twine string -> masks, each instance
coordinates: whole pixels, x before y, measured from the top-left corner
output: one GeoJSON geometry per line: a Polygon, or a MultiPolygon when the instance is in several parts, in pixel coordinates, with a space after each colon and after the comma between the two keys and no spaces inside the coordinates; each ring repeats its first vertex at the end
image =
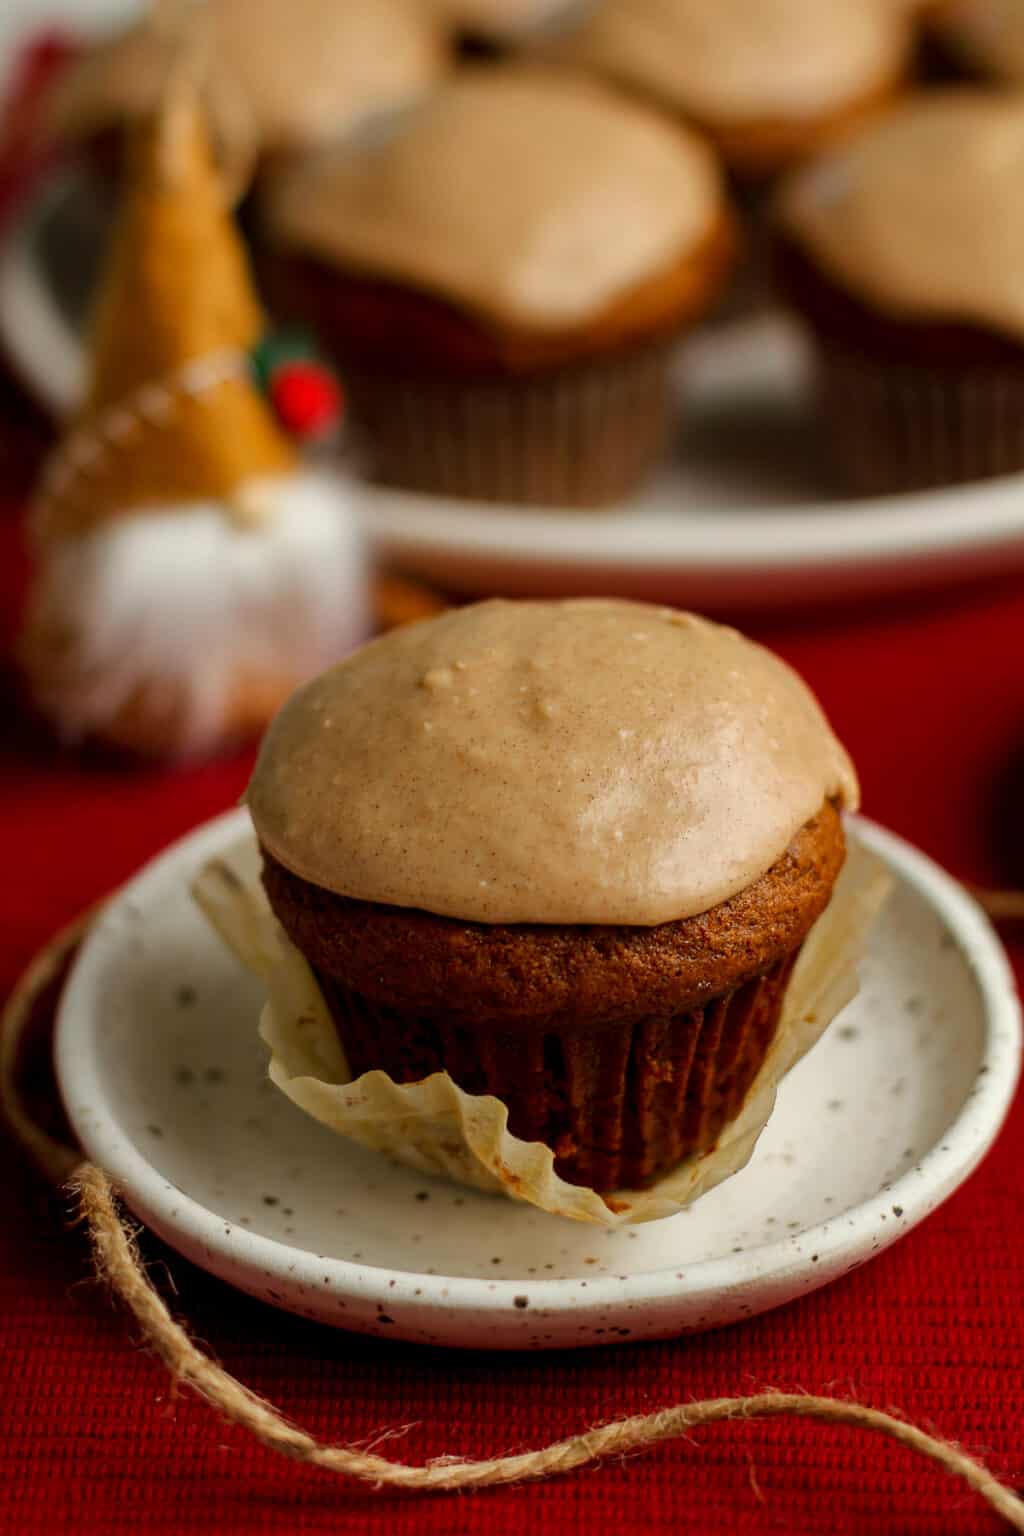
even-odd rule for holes
{"type": "Polygon", "coordinates": [[[716,1423],[792,1417],[858,1428],[884,1437],[929,1460],[968,1487],[1014,1530],[1024,1534],[1024,1503],[984,1465],[959,1446],[928,1433],[900,1417],[846,1399],[775,1391],[683,1403],[648,1414],[631,1416],[576,1433],[538,1449],[477,1460],[445,1456],[420,1464],[392,1461],[358,1445],[324,1444],[296,1425],[203,1352],[171,1312],[147,1275],[138,1244],[139,1229],[122,1214],[117,1193],[107,1174],[49,1136],[35,1122],[20,1092],[18,1076],[19,1049],[38,1001],[86,934],[91,918],[87,915],[55,937],[29,966],[0,1017],[0,1103],[16,1137],[51,1181],[69,1188],[89,1237],[97,1276],[128,1309],[139,1326],[143,1342],[159,1357],[173,1378],[201,1395],[224,1419],[247,1431],[268,1450],[376,1488],[422,1492],[478,1489],[547,1478],[614,1457],[639,1452],[716,1423]]]}

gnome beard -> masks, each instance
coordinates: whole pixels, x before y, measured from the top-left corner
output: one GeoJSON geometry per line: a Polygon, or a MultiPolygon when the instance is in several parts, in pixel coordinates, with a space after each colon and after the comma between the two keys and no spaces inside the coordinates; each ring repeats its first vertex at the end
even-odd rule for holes
{"type": "Polygon", "coordinates": [[[21,654],[35,702],[66,742],[98,741],[147,757],[170,758],[204,755],[259,729],[293,688],[359,643],[369,631],[364,564],[354,521],[339,505],[339,484],[332,476],[300,470],[243,483],[230,502],[192,502],[176,506],[140,508],[81,533],[46,542],[41,552],[21,654]]]}

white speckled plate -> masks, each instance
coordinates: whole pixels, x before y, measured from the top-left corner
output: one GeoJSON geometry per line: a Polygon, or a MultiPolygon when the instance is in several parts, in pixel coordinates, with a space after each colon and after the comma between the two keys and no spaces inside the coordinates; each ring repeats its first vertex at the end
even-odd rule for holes
{"type": "Polygon", "coordinates": [[[897,888],[871,939],[860,995],[783,1085],[777,1108],[749,1166],[678,1217],[614,1232],[564,1221],[525,1207],[424,1178],[351,1145],[304,1116],[266,1080],[266,1052],[255,1031],[261,991],[213,935],[188,896],[189,882],[203,862],[239,836],[246,813],[234,812],[199,829],[148,866],[112,902],[85,945],[64,993],[58,1021],[57,1068],[71,1120],[88,1154],[110,1171],[138,1216],[191,1260],[258,1297],[331,1324],[394,1337],[471,1347],[543,1348],[665,1336],[735,1321],[810,1291],[873,1257],[929,1214],[977,1166],[999,1129],[1015,1087],[1021,1040],[1019,1008],[1004,953],[981,912],[950,877],[895,836],[859,819],[849,829],[890,865],[897,888]]]}

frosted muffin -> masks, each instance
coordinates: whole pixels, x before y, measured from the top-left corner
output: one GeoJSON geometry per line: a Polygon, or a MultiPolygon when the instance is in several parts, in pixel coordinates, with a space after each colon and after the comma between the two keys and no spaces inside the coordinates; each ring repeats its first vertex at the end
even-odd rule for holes
{"type": "Polygon", "coordinates": [[[897,109],[815,164],[798,172],[783,191],[779,209],[784,242],[781,269],[785,290],[818,339],[823,405],[837,466],[853,488],[868,492],[906,491],[1024,470],[1024,282],[1024,99],[964,89],[932,93],[897,109]]]}
{"type": "Polygon", "coordinates": [[[551,1146],[560,1176],[602,1191],[644,1184],[689,1155],[708,1149],[739,1109],[775,1033],[788,980],[805,937],[828,902],[845,854],[840,808],[857,804],[855,773],[812,695],[785,663],[731,631],[689,614],[616,600],[478,604],[385,636],[293,696],[266,737],[247,796],[264,857],[264,883],[275,913],[321,983],[353,1075],[378,1067],[402,1083],[444,1070],[469,1092],[494,1094],[507,1105],[512,1134],[551,1146]]]}
{"type": "Polygon", "coordinates": [[[812,152],[888,99],[905,79],[913,37],[906,8],[884,0],[739,0],[606,0],[586,12],[580,25],[556,45],[560,58],[608,77],[694,123],[709,135],[732,168],[745,175],[761,176],[812,152]]]}
{"type": "Polygon", "coordinates": [[[592,82],[533,68],[470,69],[389,137],[360,151],[317,159],[279,178],[266,204],[269,233],[281,250],[277,301],[315,326],[346,376],[352,424],[362,433],[376,477],[401,487],[480,499],[582,506],[618,501],[644,477],[662,450],[668,419],[667,361],[679,333],[707,310],[723,282],[734,239],[716,161],[700,139],[592,82]]]}
{"type": "MultiPolygon", "coordinates": [[[[448,67],[448,53],[438,21],[416,0],[209,0],[195,20],[205,64],[204,103],[226,168],[241,185],[254,159],[307,150],[355,132],[380,115],[406,108],[434,88],[448,67]]],[[[181,50],[181,33],[157,12],[87,52],[55,90],[49,113],[50,133],[64,144],[107,139],[110,132],[149,116],[160,100],[170,67],[181,50]]]]}

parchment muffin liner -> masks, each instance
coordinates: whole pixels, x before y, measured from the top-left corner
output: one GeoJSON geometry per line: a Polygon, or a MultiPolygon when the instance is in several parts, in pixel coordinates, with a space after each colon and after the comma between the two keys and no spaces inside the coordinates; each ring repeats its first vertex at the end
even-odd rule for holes
{"type": "Polygon", "coordinates": [[[313,971],[333,1018],[352,1077],[377,1068],[400,1084],[419,1081],[436,1072],[448,1073],[467,1094],[497,1096],[508,1109],[508,1131],[521,1140],[543,1142],[555,1151],[554,1172],[568,1183],[599,1191],[645,1187],[670,1169],[712,1147],[742,1105],[779,1024],[784,997],[799,950],[799,943],[762,974],[704,1000],[702,1005],[595,1028],[584,1024],[499,1034],[437,1017],[384,1007],[316,966],[313,971]]]}
{"type": "Polygon", "coordinates": [[[421,1172],[535,1205],[551,1214],[612,1227],[674,1215],[746,1165],[772,1111],[779,1083],[857,992],[857,964],[871,926],[890,890],[891,879],[881,861],[853,843],[830,904],[805,941],[788,988],[776,1036],[736,1118],[725,1126],[714,1149],[682,1163],[648,1187],[605,1196],[557,1177],[552,1150],[542,1143],[521,1141],[507,1130],[507,1109],[496,1096],[466,1094],[446,1073],[438,1072],[416,1084],[398,1085],[378,1069],[352,1080],[331,1014],[308,964],[288,939],[270,909],[259,880],[259,853],[249,836],[209,863],[194,882],[193,893],[207,919],[243,964],[264,982],[268,993],[258,1030],[271,1052],[268,1076],[294,1104],[331,1129],[421,1172]]]}

